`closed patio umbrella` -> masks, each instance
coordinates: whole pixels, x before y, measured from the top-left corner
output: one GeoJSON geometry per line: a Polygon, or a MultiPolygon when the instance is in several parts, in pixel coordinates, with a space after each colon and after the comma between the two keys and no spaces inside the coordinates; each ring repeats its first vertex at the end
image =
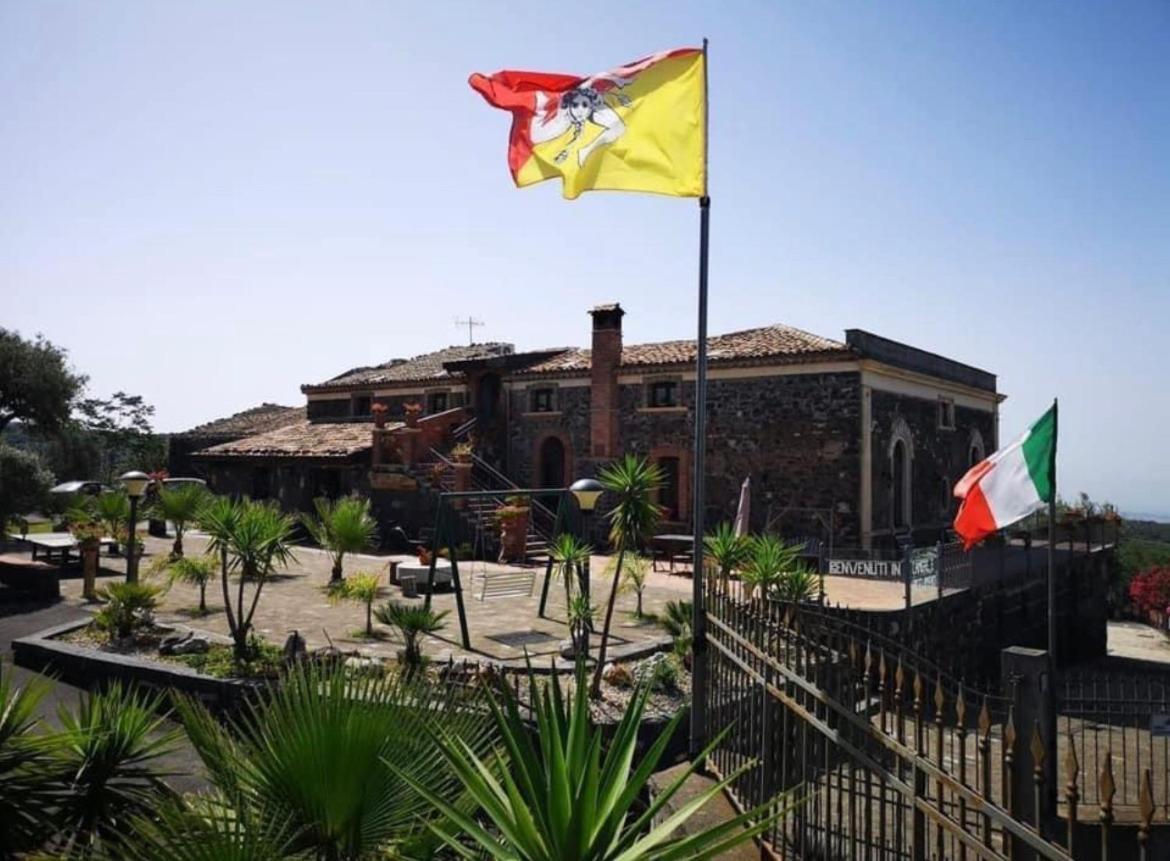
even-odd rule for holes
{"type": "Polygon", "coordinates": [[[743,480],[734,527],[736,536],[748,536],[749,530],[750,506],[750,476],[743,480]]]}

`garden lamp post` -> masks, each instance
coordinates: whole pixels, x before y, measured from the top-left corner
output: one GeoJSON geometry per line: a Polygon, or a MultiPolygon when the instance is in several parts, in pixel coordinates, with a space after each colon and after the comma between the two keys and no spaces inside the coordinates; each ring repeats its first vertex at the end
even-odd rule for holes
{"type": "MultiPolygon", "coordinates": [[[[583,478],[574,482],[569,489],[576,500],[584,520],[583,526],[587,543],[590,537],[592,516],[599,499],[604,492],[604,487],[597,480],[590,478],[583,478]]],[[[581,592],[589,599],[591,595],[590,561],[586,560],[581,592]]]]}
{"type": "Polygon", "coordinates": [[[137,569],[138,565],[136,529],[138,514],[138,504],[145,491],[150,479],[148,475],[140,471],[129,471],[121,476],[120,480],[126,490],[130,503],[130,510],[126,548],[127,572],[126,583],[138,583],[137,569]]]}

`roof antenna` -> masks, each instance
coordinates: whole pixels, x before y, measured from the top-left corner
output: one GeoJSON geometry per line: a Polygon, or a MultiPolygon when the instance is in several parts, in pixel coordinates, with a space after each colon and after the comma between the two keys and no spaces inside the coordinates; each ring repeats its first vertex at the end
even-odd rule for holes
{"type": "Polygon", "coordinates": [[[480,327],[485,326],[485,322],[477,320],[470,316],[464,319],[456,317],[454,320],[455,326],[467,326],[468,330],[469,346],[474,345],[473,331],[474,327],[480,327]]]}

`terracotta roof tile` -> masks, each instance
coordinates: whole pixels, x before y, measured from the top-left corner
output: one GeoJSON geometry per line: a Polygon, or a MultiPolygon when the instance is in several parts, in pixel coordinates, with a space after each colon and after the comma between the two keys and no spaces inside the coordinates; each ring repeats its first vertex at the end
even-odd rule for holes
{"type": "MultiPolygon", "coordinates": [[[[838,353],[843,359],[851,353],[845,344],[784,325],[775,325],[709,337],[708,342],[708,359],[713,364],[763,359],[798,360],[812,358],[828,358],[838,353]]],[[[695,363],[696,340],[677,340],[656,343],[624,345],[621,367],[636,367],[695,363]]],[[[528,368],[527,373],[547,373],[585,371],[591,368],[591,351],[584,349],[571,350],[528,368]]]]}
{"type": "MultiPolygon", "coordinates": [[[[317,423],[302,420],[261,434],[213,446],[195,453],[196,457],[293,457],[342,458],[371,449],[373,422],[347,423],[317,423]]],[[[388,424],[387,428],[399,425],[388,424]]]]}
{"type": "Polygon", "coordinates": [[[264,403],[256,407],[226,417],[202,424],[176,435],[183,436],[199,436],[216,437],[233,435],[239,437],[254,435],[287,425],[306,417],[305,406],[293,407],[264,403]]]}
{"type": "Polygon", "coordinates": [[[444,369],[444,363],[506,355],[514,351],[512,344],[498,343],[487,343],[468,346],[453,346],[409,359],[395,359],[380,365],[353,369],[321,383],[303,385],[301,389],[305,392],[336,387],[351,387],[357,385],[373,386],[381,384],[442,379],[449,379],[453,375],[444,369]]]}

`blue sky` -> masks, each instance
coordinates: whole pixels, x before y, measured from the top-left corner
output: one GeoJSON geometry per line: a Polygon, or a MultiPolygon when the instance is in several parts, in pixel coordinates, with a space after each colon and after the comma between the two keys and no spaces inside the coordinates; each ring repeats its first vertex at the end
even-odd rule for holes
{"type": "Polygon", "coordinates": [[[695,201],[602,193],[565,203],[554,184],[515,191],[505,169],[508,115],[490,109],[465,84],[468,73],[514,67],[589,74],[666,47],[710,41],[711,327],[714,333],[782,321],[831,337],[859,326],[999,373],[1003,436],[1010,437],[1061,397],[1061,492],[1087,491],[1131,510],[1170,512],[1167,385],[1170,373],[1170,3],[802,3],[299,3],[0,2],[0,324],[64,344],[100,394],[123,388],[156,403],[158,428],[175,431],[267,400],[298,403],[298,386],[347,369],[466,340],[452,320],[470,314],[488,323],[476,336],[529,347],[587,343],[587,307],[620,299],[629,342],[693,335],[698,219],[695,201]]]}

